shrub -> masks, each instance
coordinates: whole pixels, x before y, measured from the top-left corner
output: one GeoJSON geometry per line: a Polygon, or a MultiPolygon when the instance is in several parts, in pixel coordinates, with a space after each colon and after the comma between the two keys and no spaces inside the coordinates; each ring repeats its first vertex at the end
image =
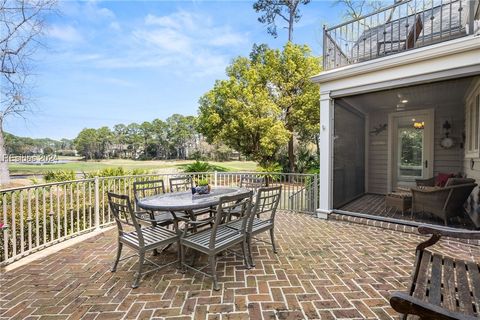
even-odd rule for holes
{"type": "Polygon", "coordinates": [[[197,185],[200,186],[207,186],[209,183],[208,179],[200,179],[197,181],[197,185]]]}
{"type": "Polygon", "coordinates": [[[94,178],[95,176],[104,177],[124,176],[133,175],[138,175],[147,174],[149,170],[142,169],[138,169],[126,170],[122,167],[118,167],[114,168],[105,168],[100,170],[87,173],[83,173],[86,178],[94,178]]]}
{"type": "Polygon", "coordinates": [[[50,170],[46,172],[44,176],[44,180],[47,182],[60,182],[67,181],[76,180],[76,175],[74,171],[72,170],[59,170],[53,171],[55,170],[50,170]]]}
{"type": "Polygon", "coordinates": [[[198,160],[190,164],[186,165],[183,166],[183,171],[186,172],[204,172],[217,171],[224,172],[228,170],[224,167],[220,166],[212,165],[207,162],[203,162],[198,160]]]}

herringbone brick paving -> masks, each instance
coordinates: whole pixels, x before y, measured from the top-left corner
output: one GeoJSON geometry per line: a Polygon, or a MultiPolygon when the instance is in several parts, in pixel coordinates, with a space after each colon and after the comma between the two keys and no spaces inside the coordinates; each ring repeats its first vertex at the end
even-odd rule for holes
{"type": "MultiPolygon", "coordinates": [[[[349,223],[319,220],[303,214],[280,212],[277,217],[277,231],[278,255],[273,254],[268,244],[258,243],[254,246],[256,268],[249,270],[244,269],[241,260],[229,256],[217,265],[222,289],[217,292],[212,290],[211,280],[191,273],[182,274],[173,267],[149,274],[143,278],[140,289],[130,289],[136,263],[134,259],[121,262],[116,273],[110,273],[109,268],[113,260],[116,246],[115,229],[3,274],[0,281],[0,318],[5,319],[253,319],[388,319],[397,317],[388,302],[389,291],[405,289],[411,273],[415,247],[422,238],[416,235],[349,223]]],[[[452,242],[439,246],[439,250],[467,256],[471,259],[478,259],[478,248],[452,242]]],[[[167,258],[152,257],[160,261],[176,257],[172,247],[167,258]]]]}

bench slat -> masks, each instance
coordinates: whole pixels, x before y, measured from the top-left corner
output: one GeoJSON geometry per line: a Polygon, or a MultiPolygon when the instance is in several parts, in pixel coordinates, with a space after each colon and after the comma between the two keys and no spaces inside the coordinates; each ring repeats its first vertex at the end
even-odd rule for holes
{"type": "Polygon", "coordinates": [[[479,266],[470,260],[467,265],[469,270],[468,271],[472,286],[473,299],[476,307],[477,316],[480,315],[480,275],[479,266]]]}
{"type": "Polygon", "coordinates": [[[427,290],[427,285],[429,278],[429,273],[431,257],[431,253],[427,251],[424,251],[421,258],[420,265],[413,295],[414,297],[422,300],[425,298],[427,290]]]}
{"type": "Polygon", "coordinates": [[[455,262],[456,266],[457,286],[459,298],[459,305],[461,311],[469,315],[474,315],[472,303],[472,298],[470,292],[470,287],[468,281],[466,267],[465,262],[456,260],[455,262]]]}
{"type": "Polygon", "coordinates": [[[443,282],[444,287],[443,294],[443,307],[449,310],[453,311],[457,310],[456,300],[455,281],[455,276],[453,260],[447,257],[444,258],[443,282]]]}
{"type": "Polygon", "coordinates": [[[441,291],[442,269],[442,265],[443,261],[442,257],[438,255],[434,255],[433,258],[432,264],[431,281],[430,285],[428,301],[434,305],[441,306],[441,291]]]}

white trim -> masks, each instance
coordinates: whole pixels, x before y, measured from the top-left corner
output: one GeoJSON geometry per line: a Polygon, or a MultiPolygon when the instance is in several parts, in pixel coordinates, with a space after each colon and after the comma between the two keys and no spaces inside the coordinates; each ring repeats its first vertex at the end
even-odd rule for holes
{"type": "Polygon", "coordinates": [[[473,66],[469,66],[460,68],[455,68],[441,71],[433,72],[407,77],[387,81],[371,83],[366,85],[362,85],[350,88],[344,88],[337,90],[331,91],[331,97],[335,99],[348,96],[373,92],[391,89],[400,87],[417,85],[434,81],[440,81],[463,77],[472,76],[480,73],[480,65],[473,66]]]}
{"type": "Polygon", "coordinates": [[[435,109],[431,108],[432,109],[425,109],[388,113],[388,135],[387,178],[387,193],[394,191],[394,184],[396,183],[393,161],[395,160],[393,157],[396,152],[394,154],[394,148],[396,145],[394,142],[394,137],[396,137],[397,126],[394,123],[394,119],[400,117],[413,116],[421,114],[427,116],[427,123],[432,125],[427,126],[424,135],[424,140],[427,141],[426,146],[427,147],[424,153],[424,161],[428,159],[428,167],[426,171],[426,177],[424,174],[424,178],[429,178],[433,177],[434,161],[434,151],[435,109]]]}
{"type": "MultiPolygon", "coordinates": [[[[374,72],[382,69],[395,67],[412,64],[420,61],[433,59],[471,50],[480,49],[480,37],[472,35],[444,42],[400,53],[393,55],[359,63],[323,72],[311,78],[314,83],[323,83],[344,78],[350,78],[357,75],[374,72]]],[[[472,60],[470,64],[476,64],[472,60]]]]}
{"type": "Polygon", "coordinates": [[[320,187],[319,200],[319,210],[322,212],[328,212],[332,210],[333,206],[333,155],[334,113],[334,102],[331,98],[329,93],[322,93],[320,99],[320,166],[319,183],[320,187]]]}
{"type": "MultiPolygon", "coordinates": [[[[465,134],[464,157],[466,159],[476,159],[480,157],[480,146],[477,146],[477,149],[470,150],[469,147],[471,137],[470,132],[470,112],[473,110],[470,110],[471,107],[476,108],[477,124],[480,123],[480,111],[476,103],[476,97],[480,92],[480,78],[474,81],[469,88],[466,94],[464,99],[465,117],[465,134]]],[[[476,134],[480,145],[480,128],[476,128],[476,134]]]]}

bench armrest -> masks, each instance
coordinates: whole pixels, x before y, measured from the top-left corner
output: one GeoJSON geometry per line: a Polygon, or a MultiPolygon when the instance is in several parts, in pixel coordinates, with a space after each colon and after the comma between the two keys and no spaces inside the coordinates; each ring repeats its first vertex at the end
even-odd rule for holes
{"type": "Polygon", "coordinates": [[[408,314],[420,316],[422,319],[439,320],[451,320],[455,319],[470,320],[479,319],[475,317],[454,312],[450,311],[439,306],[434,305],[413,297],[405,293],[399,292],[394,292],[391,296],[390,300],[390,304],[394,310],[403,314],[408,314]]]}
{"type": "Polygon", "coordinates": [[[439,236],[444,236],[457,238],[464,239],[480,239],[480,231],[475,231],[445,227],[439,226],[423,225],[418,226],[418,232],[421,234],[430,234],[439,236]]]}

